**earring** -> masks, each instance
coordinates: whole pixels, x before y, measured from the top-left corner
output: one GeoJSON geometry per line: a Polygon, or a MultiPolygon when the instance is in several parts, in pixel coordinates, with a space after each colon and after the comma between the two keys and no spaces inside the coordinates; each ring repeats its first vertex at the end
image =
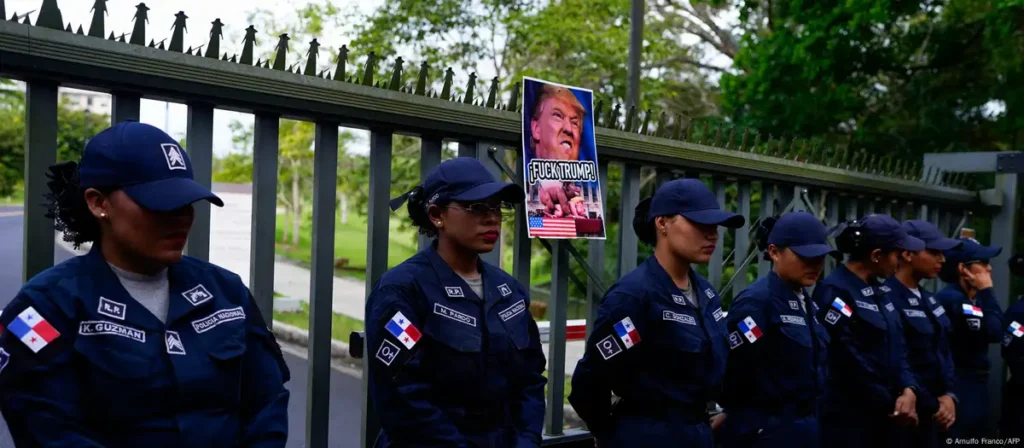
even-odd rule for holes
{"type": "Polygon", "coordinates": [[[877,263],[875,264],[879,263],[879,260],[878,259],[873,259],[873,263],[877,263]]]}
{"type": "Polygon", "coordinates": [[[106,213],[102,213],[101,211],[100,217],[103,219],[106,219],[107,216],[106,213]]]}

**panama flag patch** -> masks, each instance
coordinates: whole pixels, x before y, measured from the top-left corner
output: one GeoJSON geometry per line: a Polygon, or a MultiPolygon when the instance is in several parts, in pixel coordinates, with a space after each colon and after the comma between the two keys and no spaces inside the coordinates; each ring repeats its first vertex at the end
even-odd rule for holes
{"type": "Polygon", "coordinates": [[[848,317],[852,316],[852,310],[844,301],[837,297],[832,303],[832,307],[839,311],[844,315],[848,317]]]}
{"type": "Polygon", "coordinates": [[[415,345],[421,337],[419,330],[400,312],[396,312],[395,316],[385,325],[386,330],[390,333],[409,349],[415,345]]]}
{"type": "Polygon", "coordinates": [[[968,315],[979,317],[983,317],[983,310],[979,307],[968,304],[964,303],[966,304],[962,304],[963,314],[968,315]]]}
{"type": "Polygon", "coordinates": [[[1024,327],[1016,321],[1013,321],[1008,328],[1008,332],[1012,333],[1014,337],[1020,337],[1024,336],[1024,327]]]}
{"type": "Polygon", "coordinates": [[[7,330],[18,338],[36,354],[51,342],[59,337],[60,333],[40,315],[36,311],[33,307],[28,307],[23,311],[8,325],[7,330]]]}
{"type": "Polygon", "coordinates": [[[614,329],[618,336],[623,342],[627,350],[628,349],[639,343],[641,339],[637,330],[628,316],[614,325],[614,329]]]}
{"type": "Polygon", "coordinates": [[[760,329],[752,318],[749,316],[738,324],[738,328],[751,343],[752,343],[762,337],[762,333],[760,329]]]}

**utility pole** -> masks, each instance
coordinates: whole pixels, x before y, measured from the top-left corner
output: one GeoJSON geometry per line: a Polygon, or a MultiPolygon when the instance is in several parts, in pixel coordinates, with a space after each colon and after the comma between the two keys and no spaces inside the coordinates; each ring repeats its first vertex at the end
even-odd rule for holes
{"type": "Polygon", "coordinates": [[[640,88],[640,70],[643,39],[644,5],[644,0],[631,0],[630,27],[630,41],[628,59],[628,78],[626,102],[626,114],[634,105],[639,110],[640,88]]]}

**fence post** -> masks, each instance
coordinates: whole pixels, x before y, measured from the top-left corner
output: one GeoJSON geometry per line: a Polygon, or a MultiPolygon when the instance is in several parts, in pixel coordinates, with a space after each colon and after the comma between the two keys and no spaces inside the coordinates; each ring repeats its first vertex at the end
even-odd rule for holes
{"type": "Polygon", "coordinates": [[[24,188],[22,264],[22,281],[26,282],[39,273],[53,266],[55,240],[53,220],[46,217],[47,210],[39,204],[45,203],[44,194],[48,191],[46,175],[49,167],[56,162],[57,152],[58,118],[58,86],[55,82],[31,80],[26,85],[26,131],[24,167],[24,188]]]}
{"type": "MultiPolygon", "coordinates": [[[[587,289],[587,298],[585,311],[586,329],[586,336],[589,337],[601,302],[603,298],[599,292],[593,279],[588,276],[587,289]]],[[[602,281],[605,276],[605,245],[608,240],[590,240],[589,246],[588,262],[602,281]]],[[[605,234],[607,237],[607,227],[609,221],[607,217],[608,207],[608,165],[606,161],[600,160],[599,167],[600,199],[604,215],[605,225],[605,234]]]]}
{"type": "MultiPolygon", "coordinates": [[[[516,204],[516,215],[514,229],[513,268],[513,274],[518,281],[529,290],[530,287],[532,248],[532,244],[533,240],[529,238],[528,223],[528,213],[525,204],[531,198],[527,197],[525,201],[516,204]]],[[[517,153],[515,170],[519,177],[522,177],[525,153],[520,148],[517,153]]]]}
{"type": "Polygon", "coordinates": [[[628,162],[623,165],[620,208],[619,231],[619,256],[617,277],[621,278],[637,266],[638,238],[632,228],[632,224],[636,206],[639,202],[640,172],[640,165],[628,162]]]}
{"type": "MultiPolygon", "coordinates": [[[[421,140],[420,167],[420,182],[422,183],[426,178],[441,162],[442,154],[443,139],[432,135],[422,135],[421,140]]],[[[422,250],[428,247],[431,242],[431,238],[423,234],[418,234],[418,249],[422,250]]]]}
{"type": "Polygon", "coordinates": [[[338,123],[317,121],[315,131],[314,176],[309,324],[308,371],[306,405],[306,441],[309,448],[326,448],[328,444],[330,403],[331,337],[334,273],[334,244],[335,236],[338,151],[338,123]]]}
{"type": "Polygon", "coordinates": [[[138,121],[140,118],[140,105],[141,97],[139,94],[124,92],[114,92],[112,96],[112,125],[129,120],[138,121]]]}
{"type": "MultiPolygon", "coordinates": [[[[827,229],[830,229],[838,224],[839,220],[840,202],[840,198],[837,192],[829,191],[826,194],[826,224],[827,229]]],[[[837,261],[832,257],[830,256],[826,258],[823,276],[827,276],[835,268],[837,261]]]]}
{"type": "Polygon", "coordinates": [[[566,331],[568,300],[569,248],[570,240],[551,240],[552,251],[551,293],[549,303],[549,310],[551,314],[549,340],[547,403],[545,417],[545,435],[558,435],[563,434],[563,399],[565,374],[566,331]]]}
{"type": "Polygon", "coordinates": [[[275,114],[257,113],[254,121],[253,185],[250,251],[250,289],[268,327],[272,327],[275,259],[276,219],[279,141],[279,116],[275,114]]]}
{"type": "MultiPolygon", "coordinates": [[[[717,229],[718,237],[718,241],[712,254],[708,269],[708,279],[714,289],[719,290],[722,286],[723,262],[723,256],[727,228],[718,225],[717,229]]],[[[726,209],[726,195],[727,179],[720,177],[713,177],[713,188],[715,196],[719,205],[722,209],[726,209]]]]}
{"type": "MultiPolygon", "coordinates": [[[[747,286],[747,273],[749,270],[749,266],[743,266],[750,251],[750,231],[751,223],[750,218],[751,186],[749,181],[743,180],[738,183],[737,208],[737,213],[744,217],[744,225],[735,230],[735,245],[733,258],[734,270],[734,274],[737,278],[733,281],[732,294],[733,299],[747,286]]],[[[724,245],[724,239],[720,241],[724,245]]],[[[755,246],[754,251],[757,250],[755,241],[755,246]]]]}
{"type": "MultiPolygon", "coordinates": [[[[212,105],[199,103],[190,103],[188,107],[187,130],[187,146],[185,150],[189,155],[192,166],[194,178],[196,182],[208,188],[212,188],[212,167],[213,123],[214,109],[212,105]]],[[[194,222],[188,237],[185,253],[190,256],[203,260],[209,260],[210,244],[211,212],[211,204],[207,201],[200,201],[193,204],[194,214],[194,222]]]]}
{"type": "MultiPolygon", "coordinates": [[[[1016,213],[1019,205],[1018,184],[1018,173],[996,173],[995,180],[995,187],[1003,196],[1003,205],[992,219],[990,245],[1001,246],[1003,251],[991,263],[992,277],[995,294],[1001,309],[1007,310],[1012,301],[1010,296],[1012,292],[1012,279],[1009,269],[1008,261],[1014,252],[1016,233],[1016,213]]],[[[989,344],[989,355],[992,365],[989,381],[989,389],[992,417],[989,421],[990,433],[994,433],[994,422],[998,422],[1001,416],[1002,394],[1007,372],[1002,358],[1000,344],[989,344]]]]}
{"type": "MultiPolygon", "coordinates": [[[[768,218],[774,216],[775,185],[768,182],[761,182],[761,199],[760,220],[763,221],[768,218]]],[[[771,270],[771,265],[769,261],[763,259],[763,257],[757,258],[758,268],[758,277],[765,277],[771,270]]]]}

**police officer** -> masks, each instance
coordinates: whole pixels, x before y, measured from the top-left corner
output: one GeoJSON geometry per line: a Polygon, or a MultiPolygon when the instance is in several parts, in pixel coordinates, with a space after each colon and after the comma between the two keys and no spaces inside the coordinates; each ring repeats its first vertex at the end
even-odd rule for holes
{"type": "Polygon", "coordinates": [[[682,446],[710,448],[714,444],[706,406],[719,395],[728,350],[724,317],[719,298],[713,287],[694,270],[694,265],[708,263],[717,243],[717,226],[740,227],[744,217],[721,210],[714,196],[699,179],[680,179],[666,183],[637,207],[633,225],[641,241],[654,247],[654,255],[611,287],[604,297],[583,357],[575,369],[569,401],[594,435],[602,448],[682,446]],[[621,398],[613,407],[611,393],[621,398]]]}
{"type": "Polygon", "coordinates": [[[0,316],[0,402],[17,447],[58,446],[122,448],[153,447],[285,447],[287,436],[288,371],[278,346],[239,276],[202,260],[181,256],[195,214],[190,204],[203,199],[222,207],[222,200],[194,181],[191,162],[178,143],[157,128],[136,122],[124,122],[102,131],[90,140],[79,165],[71,161],[49,168],[49,211],[66,240],[76,245],[92,243],[90,252],[46,270],[27,282],[0,316]]]}
{"type": "Polygon", "coordinates": [[[497,182],[477,159],[461,157],[442,162],[419,186],[391,203],[394,211],[407,198],[409,216],[421,232],[436,238],[431,246],[384,274],[373,288],[366,305],[367,347],[373,355],[370,364],[369,399],[374,401],[382,428],[376,443],[378,447],[399,446],[493,447],[539,447],[544,413],[545,360],[536,323],[530,314],[529,291],[501,269],[482,261],[478,255],[494,250],[499,240],[502,217],[513,216],[509,204],[523,201],[524,193],[517,185],[497,182]]]}
{"type": "Polygon", "coordinates": [[[901,251],[899,258],[899,267],[894,275],[888,278],[882,288],[902,316],[909,363],[919,385],[917,404],[919,423],[917,430],[913,432],[913,445],[919,447],[934,447],[939,445],[938,430],[946,431],[956,419],[956,402],[954,368],[947,337],[952,328],[949,317],[933,295],[919,284],[924,280],[935,278],[940,271],[945,260],[943,252],[959,246],[960,241],[944,237],[934,224],[921,220],[910,220],[902,224],[903,229],[910,235],[924,242],[925,249],[917,252],[901,251]]]}
{"type": "Polygon", "coordinates": [[[835,268],[813,292],[814,300],[823,313],[824,324],[830,333],[828,380],[820,412],[823,446],[834,447],[901,446],[907,436],[906,426],[916,425],[916,382],[909,368],[900,317],[894,306],[880,288],[879,278],[889,278],[897,268],[899,250],[916,252],[924,249],[924,242],[907,234],[896,220],[886,215],[869,215],[852,224],[842,226],[836,239],[837,248],[848,256],[846,263],[835,268]]]}
{"type": "MultiPolygon", "coordinates": [[[[1004,332],[1002,336],[1002,355],[1005,362],[1010,371],[1010,377],[1003,389],[1002,404],[1002,413],[1000,438],[1024,438],[1024,413],[1021,409],[1020,403],[1024,396],[1024,300],[1018,299],[1007,310],[1004,316],[1004,332]]],[[[1024,254],[1019,253],[1010,259],[1010,269],[1015,276],[1024,277],[1024,254]]]]}
{"type": "Polygon", "coordinates": [[[837,253],[828,243],[824,225],[808,212],[787,213],[777,220],[770,218],[763,222],[758,246],[774,266],[771,272],[742,291],[734,300],[728,314],[730,353],[724,382],[722,403],[728,416],[723,425],[724,447],[820,447],[820,433],[815,406],[825,387],[828,333],[817,317],[817,308],[804,288],[815,285],[822,270],[826,255],[837,253]]]}
{"type": "Polygon", "coordinates": [[[988,356],[989,344],[1002,342],[1004,329],[1002,311],[997,302],[992,285],[990,260],[1000,254],[1001,247],[985,247],[972,238],[961,238],[962,245],[945,252],[946,262],[939,277],[948,284],[936,296],[952,323],[952,331],[949,336],[956,376],[956,394],[959,399],[956,421],[950,429],[950,435],[955,438],[971,438],[989,435],[989,404],[987,388],[990,364],[988,356]]]}

